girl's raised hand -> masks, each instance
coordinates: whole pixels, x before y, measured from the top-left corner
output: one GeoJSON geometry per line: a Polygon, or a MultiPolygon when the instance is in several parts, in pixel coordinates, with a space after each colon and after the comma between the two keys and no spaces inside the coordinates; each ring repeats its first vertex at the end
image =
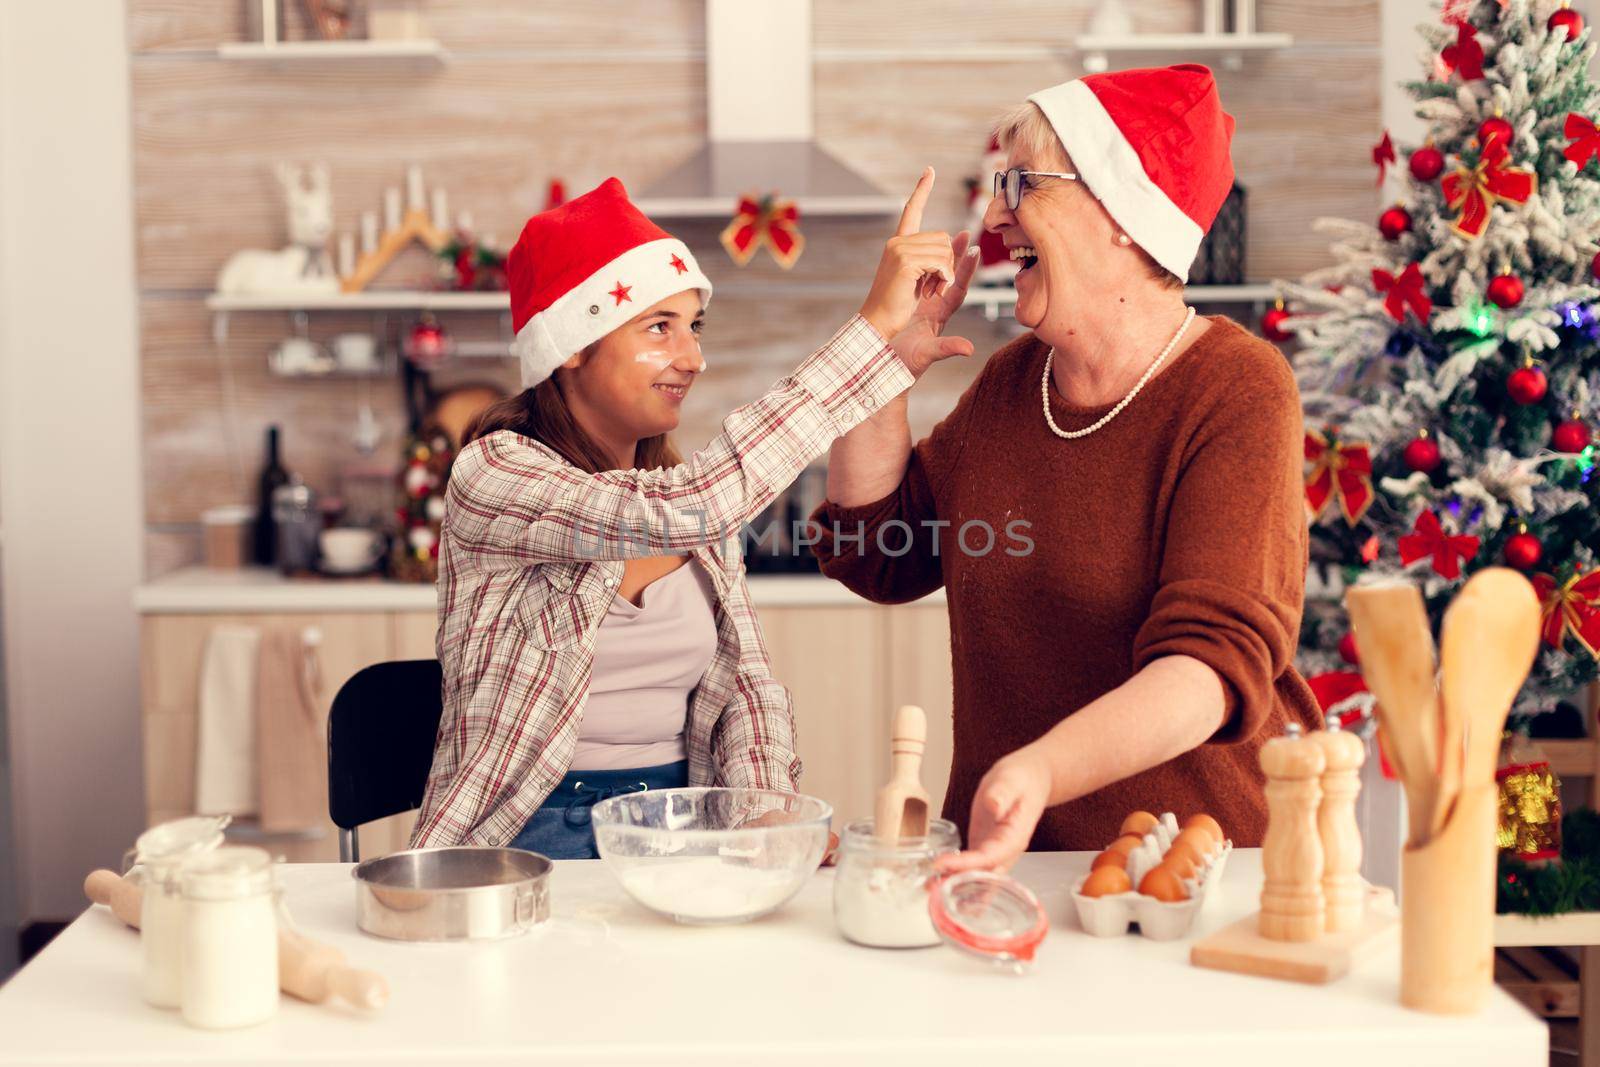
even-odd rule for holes
{"type": "Polygon", "coordinates": [[[935,297],[943,290],[956,285],[956,267],[953,245],[949,234],[941,232],[920,232],[922,215],[935,181],[934,168],[928,167],[924,171],[906,204],[895,234],[886,244],[871,289],[859,312],[884,338],[892,338],[906,327],[922,299],[935,297]]]}

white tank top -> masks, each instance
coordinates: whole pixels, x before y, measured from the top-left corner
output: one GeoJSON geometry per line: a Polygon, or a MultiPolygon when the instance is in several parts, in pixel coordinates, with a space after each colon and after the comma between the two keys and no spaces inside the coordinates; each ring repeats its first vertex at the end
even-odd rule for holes
{"type": "Polygon", "coordinates": [[[605,770],[653,767],[686,759],[685,733],[689,696],[713,661],[716,649],[715,591],[701,567],[692,560],[645,587],[638,607],[620,594],[614,598],[597,631],[589,696],[583,712],[572,770],[605,770]]]}

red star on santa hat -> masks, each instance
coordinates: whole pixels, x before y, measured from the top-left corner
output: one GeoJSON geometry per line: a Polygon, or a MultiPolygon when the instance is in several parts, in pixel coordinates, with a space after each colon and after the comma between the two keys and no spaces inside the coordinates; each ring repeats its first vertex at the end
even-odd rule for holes
{"type": "Polygon", "coordinates": [[[615,307],[626,301],[631,302],[630,292],[632,287],[623,285],[619,280],[615,288],[607,293],[615,299],[615,307]]]}
{"type": "Polygon", "coordinates": [[[670,264],[677,272],[680,275],[687,273],[688,268],[686,264],[679,255],[674,254],[670,260],[670,264]]]}

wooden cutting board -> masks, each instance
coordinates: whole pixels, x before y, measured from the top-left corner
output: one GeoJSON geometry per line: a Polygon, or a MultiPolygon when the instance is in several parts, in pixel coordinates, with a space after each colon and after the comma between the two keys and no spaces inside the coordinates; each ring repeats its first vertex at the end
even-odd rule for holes
{"type": "Polygon", "coordinates": [[[1259,913],[1253,913],[1196,943],[1191,949],[1191,963],[1195,966],[1311,984],[1325,984],[1343,977],[1358,960],[1394,944],[1398,930],[1398,914],[1391,889],[1368,886],[1364,921],[1358,928],[1339,934],[1328,934],[1312,942],[1287,942],[1265,939],[1258,933],[1259,913]]]}

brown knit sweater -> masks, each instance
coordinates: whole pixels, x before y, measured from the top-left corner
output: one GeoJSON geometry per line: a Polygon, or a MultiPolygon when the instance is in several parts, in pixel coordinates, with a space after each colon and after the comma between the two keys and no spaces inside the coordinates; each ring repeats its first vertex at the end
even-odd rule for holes
{"type": "MultiPolygon", "coordinates": [[[[1184,653],[1211,665],[1225,683],[1227,722],[1209,743],[1167,763],[1046,812],[1030,846],[1042,850],[1099,850],[1113,839],[1129,811],[1210,812],[1238,845],[1258,846],[1267,822],[1258,747],[1293,719],[1310,728],[1321,720],[1312,694],[1291,665],[1300,625],[1307,546],[1302,484],[1303,434],[1297,387],[1281,352],[1220,316],[1203,336],[1164,370],[1106,427],[1084,439],[1062,440],[1048,431],[1041,409],[1040,384],[1047,347],[1030,334],[997,351],[949,416],[916,446],[900,488],[881,501],[849,509],[826,503],[815,517],[827,529],[818,550],[824,573],[874,601],[899,604],[945,586],[950,617],[954,686],[954,760],[944,814],[965,831],[976,786],[995,760],[1034,740],[1159,657],[1184,653]],[[994,531],[994,548],[984,555],[986,535],[980,521],[994,531]]],[[[1052,415],[1063,429],[1082,428],[1110,409],[1072,407],[1051,388],[1052,415]]]]}

